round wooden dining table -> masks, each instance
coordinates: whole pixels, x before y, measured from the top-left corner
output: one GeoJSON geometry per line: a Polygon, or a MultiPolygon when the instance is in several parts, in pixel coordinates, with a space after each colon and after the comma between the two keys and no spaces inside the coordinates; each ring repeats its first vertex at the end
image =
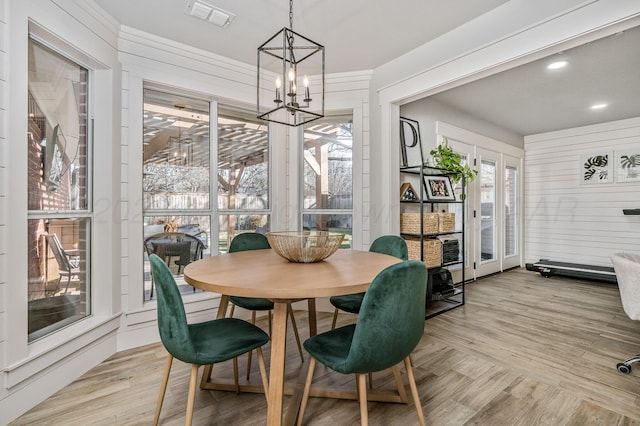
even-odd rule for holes
{"type": "Polygon", "coordinates": [[[271,336],[271,352],[268,393],[267,425],[281,425],[283,421],[283,404],[286,330],[287,324],[287,304],[293,301],[308,299],[309,305],[310,335],[316,334],[315,298],[365,292],[377,274],[385,268],[402,261],[396,257],[374,252],[355,250],[339,250],[331,256],[323,261],[315,263],[292,263],[281,257],[272,249],[237,252],[214,256],[190,263],[184,270],[185,281],[194,287],[221,295],[218,318],[225,316],[230,296],[257,297],[271,299],[274,303],[274,310],[271,336]]]}

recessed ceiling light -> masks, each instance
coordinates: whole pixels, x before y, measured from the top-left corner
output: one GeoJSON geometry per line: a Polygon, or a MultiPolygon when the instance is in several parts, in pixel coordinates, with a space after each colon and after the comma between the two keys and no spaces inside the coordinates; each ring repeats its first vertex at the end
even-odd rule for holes
{"type": "Polygon", "coordinates": [[[547,65],[547,69],[553,70],[560,69],[568,65],[568,61],[564,60],[559,60],[561,61],[557,61],[550,63],[551,64],[547,65]]]}
{"type": "Polygon", "coordinates": [[[590,109],[595,110],[597,110],[602,109],[607,107],[609,105],[606,103],[597,103],[599,104],[595,104],[591,105],[590,109]]]}

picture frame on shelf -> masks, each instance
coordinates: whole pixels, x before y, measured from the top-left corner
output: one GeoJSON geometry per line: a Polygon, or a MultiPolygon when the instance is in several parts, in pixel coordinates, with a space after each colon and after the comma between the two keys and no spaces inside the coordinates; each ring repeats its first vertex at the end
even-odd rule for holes
{"type": "Polygon", "coordinates": [[[615,163],[616,182],[640,182],[640,148],[634,148],[636,149],[615,150],[615,163]]]}
{"type": "Polygon", "coordinates": [[[454,201],[456,200],[454,191],[453,191],[449,177],[445,175],[425,175],[424,178],[425,198],[429,201],[454,201]]]}
{"type": "Polygon", "coordinates": [[[407,182],[406,182],[401,185],[400,193],[400,197],[401,201],[419,201],[419,198],[417,193],[411,184],[407,182]]]}
{"type": "Polygon", "coordinates": [[[613,151],[609,150],[603,150],[599,151],[585,153],[580,156],[580,184],[595,184],[612,183],[613,181],[614,170],[613,165],[613,151]]]}

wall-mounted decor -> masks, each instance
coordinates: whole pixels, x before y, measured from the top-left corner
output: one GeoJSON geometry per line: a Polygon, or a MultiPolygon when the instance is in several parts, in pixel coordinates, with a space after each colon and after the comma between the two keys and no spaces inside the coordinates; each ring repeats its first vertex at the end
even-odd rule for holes
{"type": "Polygon", "coordinates": [[[455,201],[455,196],[448,176],[442,175],[425,175],[424,178],[425,192],[427,200],[432,201],[455,201]]]}
{"type": "Polygon", "coordinates": [[[613,156],[613,152],[609,150],[605,150],[601,151],[582,154],[580,158],[580,174],[580,183],[585,184],[609,183],[613,182],[613,166],[612,162],[613,156]]]}
{"type": "Polygon", "coordinates": [[[424,162],[418,121],[402,117],[400,117],[400,133],[401,167],[421,166],[424,162]]]}
{"type": "Polygon", "coordinates": [[[617,150],[615,152],[615,160],[616,182],[636,182],[640,181],[640,148],[633,148],[635,149],[617,150]]]}
{"type": "Polygon", "coordinates": [[[401,185],[400,195],[401,201],[419,201],[419,198],[416,192],[411,184],[407,182],[406,182],[401,185]]]}

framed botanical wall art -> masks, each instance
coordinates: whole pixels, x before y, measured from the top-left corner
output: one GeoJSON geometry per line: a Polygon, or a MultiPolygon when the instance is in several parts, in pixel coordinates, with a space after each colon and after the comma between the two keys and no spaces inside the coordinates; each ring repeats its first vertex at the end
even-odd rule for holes
{"type": "Polygon", "coordinates": [[[614,170],[613,165],[613,151],[609,150],[600,151],[582,154],[580,158],[580,182],[583,184],[591,184],[612,183],[614,170]]]}
{"type": "Polygon", "coordinates": [[[615,151],[615,162],[616,182],[640,182],[640,147],[636,148],[615,151]]]}
{"type": "Polygon", "coordinates": [[[425,192],[427,200],[432,201],[455,201],[455,195],[452,189],[451,183],[448,176],[442,175],[428,175],[424,177],[425,192]]]}

